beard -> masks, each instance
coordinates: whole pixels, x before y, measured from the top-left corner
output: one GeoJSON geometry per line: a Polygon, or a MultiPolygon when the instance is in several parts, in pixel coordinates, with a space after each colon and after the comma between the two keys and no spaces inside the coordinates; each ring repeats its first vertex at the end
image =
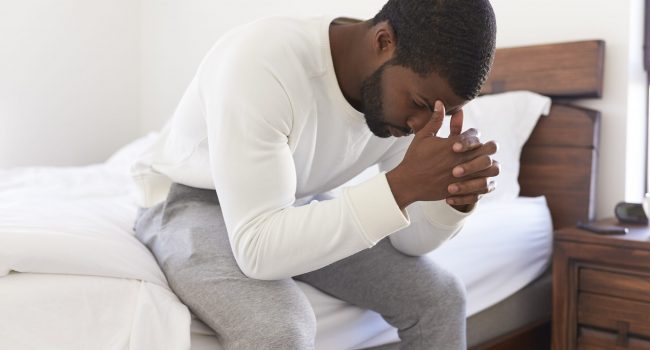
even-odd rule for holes
{"type": "Polygon", "coordinates": [[[383,64],[374,72],[368,78],[363,81],[361,88],[361,106],[364,112],[364,117],[367,125],[373,134],[381,138],[387,138],[392,136],[388,126],[401,130],[404,134],[408,135],[412,133],[411,129],[394,125],[386,121],[386,117],[384,113],[382,101],[383,93],[381,82],[385,68],[394,63],[391,59],[383,64]]]}
{"type": "Polygon", "coordinates": [[[381,84],[384,68],[391,62],[386,62],[362,82],[361,91],[361,103],[364,113],[364,117],[371,132],[375,135],[381,138],[387,138],[391,136],[390,132],[385,121],[385,116],[383,111],[382,98],[383,94],[381,84]]]}

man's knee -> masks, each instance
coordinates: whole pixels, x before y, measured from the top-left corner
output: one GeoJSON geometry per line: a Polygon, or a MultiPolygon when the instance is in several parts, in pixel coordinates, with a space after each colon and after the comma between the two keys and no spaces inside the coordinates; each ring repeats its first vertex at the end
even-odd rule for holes
{"type": "Polygon", "coordinates": [[[311,309],[288,312],[278,315],[274,315],[261,312],[257,315],[249,315],[243,323],[239,325],[238,330],[231,330],[231,339],[224,339],[223,344],[226,350],[235,349],[258,349],[265,350],[284,349],[291,350],[314,349],[314,344],[316,333],[316,317],[311,309]]]}
{"type": "Polygon", "coordinates": [[[445,271],[445,277],[441,283],[444,287],[443,294],[445,296],[446,304],[451,304],[453,308],[461,309],[464,313],[466,302],[466,289],[464,283],[455,275],[449,272],[445,271]]]}
{"type": "Polygon", "coordinates": [[[448,314],[458,314],[465,318],[466,294],[465,286],[462,281],[455,275],[443,269],[439,269],[431,278],[426,278],[422,279],[418,287],[418,296],[416,299],[416,312],[423,314],[427,313],[448,314]]]}
{"type": "Polygon", "coordinates": [[[316,317],[307,299],[292,281],[252,281],[243,276],[221,279],[212,277],[197,278],[196,274],[192,274],[190,269],[175,272],[173,277],[168,277],[169,284],[179,297],[190,309],[197,316],[219,335],[222,345],[226,350],[235,349],[313,349],[316,332],[316,317]]]}

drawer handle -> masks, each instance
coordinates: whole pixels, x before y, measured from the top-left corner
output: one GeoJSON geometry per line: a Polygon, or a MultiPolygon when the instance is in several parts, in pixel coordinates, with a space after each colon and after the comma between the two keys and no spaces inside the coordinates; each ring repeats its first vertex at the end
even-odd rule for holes
{"type": "Polygon", "coordinates": [[[617,321],[617,332],[618,330],[617,338],[616,342],[617,346],[626,347],[628,346],[628,341],[629,323],[624,321],[617,321]]]}

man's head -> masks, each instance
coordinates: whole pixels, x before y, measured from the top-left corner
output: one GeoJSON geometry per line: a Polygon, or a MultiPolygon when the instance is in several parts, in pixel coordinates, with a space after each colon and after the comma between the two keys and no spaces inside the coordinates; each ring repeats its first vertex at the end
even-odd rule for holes
{"type": "Polygon", "coordinates": [[[434,100],[442,100],[448,112],[452,113],[477,96],[488,74],[494,56],[496,33],[495,16],[488,0],[390,0],[370,22],[372,39],[382,63],[372,74],[363,81],[361,92],[361,102],[368,125],[374,134],[381,137],[396,136],[421,128],[428,120],[421,115],[430,115],[434,100]]]}

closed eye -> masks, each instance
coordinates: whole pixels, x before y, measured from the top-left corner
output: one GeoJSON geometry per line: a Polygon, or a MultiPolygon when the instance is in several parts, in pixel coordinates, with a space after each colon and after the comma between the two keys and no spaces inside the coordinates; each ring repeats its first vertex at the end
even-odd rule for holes
{"type": "Polygon", "coordinates": [[[418,103],[416,100],[412,100],[414,106],[418,108],[419,109],[426,109],[432,113],[433,113],[433,109],[430,104],[427,103],[423,105],[423,104],[418,103]]]}
{"type": "Polygon", "coordinates": [[[427,109],[427,107],[420,104],[414,100],[412,102],[415,107],[419,109],[427,109]]]}

